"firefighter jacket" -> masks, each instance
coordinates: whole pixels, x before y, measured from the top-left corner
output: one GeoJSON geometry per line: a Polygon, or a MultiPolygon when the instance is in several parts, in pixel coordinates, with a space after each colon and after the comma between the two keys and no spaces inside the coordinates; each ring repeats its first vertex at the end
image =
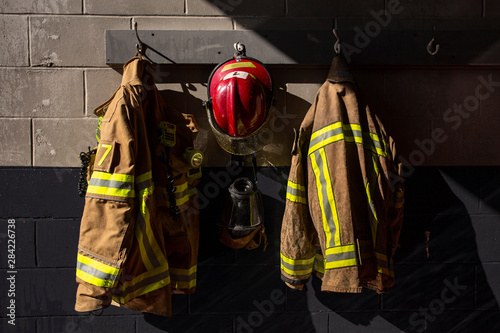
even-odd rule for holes
{"type": "Polygon", "coordinates": [[[96,109],[95,114],[101,118],[97,136],[99,141],[92,172],[88,186],[81,223],[78,250],[76,279],[79,284],[74,308],[78,311],[88,311],[106,307],[111,304],[134,310],[167,316],[171,315],[171,293],[191,293],[195,290],[199,230],[196,192],[192,169],[182,157],[183,152],[193,145],[193,133],[186,125],[186,120],[181,113],[168,109],[155,85],[152,65],[145,60],[135,57],[125,64],[122,83],[112,98],[96,109]]]}
{"type": "Polygon", "coordinates": [[[358,293],[365,287],[381,292],[386,291],[394,282],[393,255],[397,246],[403,215],[403,187],[400,164],[396,162],[394,141],[387,135],[381,122],[363,101],[353,77],[348,70],[345,60],[337,55],[333,60],[327,79],[318,92],[297,133],[292,153],[291,168],[287,185],[286,204],[282,225],[281,240],[281,267],[282,279],[290,288],[301,289],[313,272],[322,279],[322,291],[358,293]]]}

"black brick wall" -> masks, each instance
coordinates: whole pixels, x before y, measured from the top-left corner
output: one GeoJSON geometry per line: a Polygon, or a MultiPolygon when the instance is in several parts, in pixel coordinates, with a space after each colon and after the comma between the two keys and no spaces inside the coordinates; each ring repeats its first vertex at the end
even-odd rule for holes
{"type": "MultiPolygon", "coordinates": [[[[112,307],[91,315],[78,313],[73,310],[76,287],[75,266],[80,217],[84,200],[78,197],[76,189],[78,169],[30,168],[0,168],[1,197],[0,236],[2,247],[0,261],[1,287],[0,308],[1,332],[65,333],[80,332],[310,332],[498,332],[500,328],[500,312],[498,301],[500,294],[500,247],[497,240],[500,234],[500,167],[422,167],[416,169],[406,180],[405,220],[396,261],[396,284],[388,294],[381,295],[368,291],[356,295],[320,292],[320,281],[313,277],[303,292],[288,290],[279,278],[279,237],[288,168],[260,168],[258,176],[264,200],[269,245],[267,251],[231,250],[217,241],[216,213],[218,209],[218,198],[209,202],[201,212],[201,234],[197,292],[192,295],[173,295],[174,314],[171,319],[112,307]],[[16,326],[9,325],[6,309],[8,300],[6,233],[8,219],[16,219],[16,326]],[[430,231],[429,252],[431,257],[426,258],[425,231],[430,231]]],[[[211,178],[206,177],[199,187],[201,193],[211,178]]],[[[204,170],[217,172],[223,169],[204,170]]]]}

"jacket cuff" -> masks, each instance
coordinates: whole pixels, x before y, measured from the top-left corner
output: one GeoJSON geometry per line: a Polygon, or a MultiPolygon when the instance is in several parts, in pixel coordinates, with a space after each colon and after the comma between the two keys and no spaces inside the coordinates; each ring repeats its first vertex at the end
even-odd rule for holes
{"type": "Polygon", "coordinates": [[[304,284],[309,280],[309,276],[307,279],[296,280],[293,280],[289,278],[282,274],[281,277],[282,281],[289,287],[292,289],[299,290],[303,290],[304,284]]]}

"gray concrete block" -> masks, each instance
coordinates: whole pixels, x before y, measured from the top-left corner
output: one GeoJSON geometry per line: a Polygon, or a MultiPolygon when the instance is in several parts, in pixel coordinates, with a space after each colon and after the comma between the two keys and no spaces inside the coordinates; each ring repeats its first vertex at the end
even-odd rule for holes
{"type": "Polygon", "coordinates": [[[129,315],[133,313],[131,311],[128,316],[104,316],[88,314],[79,314],[75,316],[58,317],[38,318],[37,321],[38,332],[91,332],[96,333],[119,332],[135,332],[136,318],[129,315]]]}
{"type": "Polygon", "coordinates": [[[31,44],[31,62],[33,66],[105,66],[105,30],[124,30],[130,28],[130,19],[123,17],[70,16],[39,16],[30,18],[31,44]]]}
{"type": "Polygon", "coordinates": [[[77,188],[80,168],[38,168],[28,167],[26,168],[1,168],[0,171],[0,197],[2,197],[2,205],[0,205],[0,216],[4,218],[36,217],[59,218],[77,218],[81,217],[84,203],[84,199],[78,196],[77,188]],[[48,191],[50,188],[50,195],[47,195],[48,191]]]}
{"type": "Polygon", "coordinates": [[[36,220],[37,258],[38,267],[75,267],[79,235],[80,220],[36,220]],[[56,238],[58,241],[54,241],[56,238]]]}
{"type": "Polygon", "coordinates": [[[399,3],[399,8],[402,9],[400,14],[397,14],[402,17],[427,17],[450,18],[455,18],[462,17],[467,18],[471,17],[480,18],[482,15],[483,7],[481,1],[471,0],[465,0],[455,3],[444,1],[439,1],[425,2],[421,1],[417,2],[410,0],[385,0],[387,4],[391,3],[399,3]]]}
{"type": "Polygon", "coordinates": [[[5,269],[13,269],[8,265],[13,264],[17,268],[27,268],[36,266],[35,257],[35,223],[31,220],[12,218],[16,222],[10,225],[14,225],[15,227],[11,232],[12,238],[8,238],[8,231],[7,227],[9,219],[5,220],[0,220],[0,237],[2,245],[2,253],[5,254],[0,257],[0,268],[5,269]],[[7,254],[13,254],[7,251],[7,244],[13,245],[15,246],[14,259],[15,262],[9,262],[7,254]],[[8,242],[8,240],[13,240],[13,242],[8,242]]]}
{"type": "Polygon", "coordinates": [[[233,23],[231,19],[226,17],[134,17],[133,22],[138,22],[138,30],[157,30],[161,29],[172,30],[233,30],[233,23]]]}
{"type": "Polygon", "coordinates": [[[206,332],[229,333],[233,333],[233,319],[231,315],[175,315],[171,318],[167,318],[148,314],[144,314],[144,316],[137,318],[137,332],[150,333],[170,332],[171,333],[198,332],[206,332]]]}
{"type": "Polygon", "coordinates": [[[485,215],[490,214],[496,215],[500,213],[500,168],[495,166],[491,167],[485,167],[480,169],[481,180],[480,183],[480,212],[485,215]]]}
{"type": "MultiPolygon", "coordinates": [[[[16,316],[23,317],[73,315],[77,313],[74,310],[74,306],[77,284],[75,281],[75,268],[70,269],[46,269],[42,270],[36,269],[29,269],[17,270],[15,277],[16,286],[15,290],[16,316]]],[[[0,284],[2,291],[8,290],[7,280],[2,273],[2,277],[0,284]]],[[[3,295],[2,299],[7,299],[3,295]]]]}
{"type": "Polygon", "coordinates": [[[0,66],[29,66],[28,53],[28,20],[27,16],[0,16],[0,31],[5,32],[0,35],[0,48],[3,52],[0,52],[0,66]]]}
{"type": "Polygon", "coordinates": [[[0,166],[30,166],[32,163],[31,148],[31,119],[20,119],[0,118],[0,151],[3,151],[0,155],[0,166]]]}
{"type": "Polygon", "coordinates": [[[328,324],[329,330],[326,332],[351,332],[355,333],[368,332],[399,333],[404,332],[414,332],[410,330],[407,330],[408,320],[403,319],[409,315],[403,311],[398,311],[383,313],[373,311],[359,312],[347,312],[337,311],[329,314],[328,324]]]}
{"type": "Polygon", "coordinates": [[[155,0],[148,0],[139,2],[135,1],[124,0],[112,2],[108,2],[97,0],[86,0],[85,3],[84,10],[85,14],[99,14],[122,15],[180,15],[185,13],[184,7],[184,0],[171,0],[167,2],[159,2],[155,0]]]}
{"type": "Polygon", "coordinates": [[[82,1],[78,0],[58,0],[42,1],[20,0],[7,0],[2,2],[2,6],[0,8],[0,13],[40,13],[63,14],[77,14],[82,13],[82,1]]]}
{"type": "Polygon", "coordinates": [[[76,69],[6,69],[0,69],[0,81],[3,82],[0,92],[0,116],[5,117],[79,117],[84,114],[83,105],[83,71],[76,69]]]}
{"type": "Polygon", "coordinates": [[[380,10],[384,9],[384,0],[373,0],[351,1],[341,1],[319,0],[308,1],[294,0],[287,0],[288,15],[294,17],[328,17],[332,18],[332,27],[333,25],[333,18],[338,17],[352,16],[359,17],[369,16],[369,10],[380,10]]]}
{"type": "Polygon", "coordinates": [[[277,17],[272,19],[266,18],[254,17],[250,18],[242,17],[235,20],[235,30],[253,30],[257,31],[262,30],[328,30],[333,29],[334,23],[332,18],[301,18],[277,17]]]}
{"type": "Polygon", "coordinates": [[[285,1],[283,0],[268,1],[264,0],[251,1],[239,0],[211,0],[207,1],[203,0],[187,0],[187,15],[227,15],[233,17],[239,16],[258,17],[268,17],[285,16],[285,1]]]}
{"type": "Polygon", "coordinates": [[[472,223],[475,233],[479,258],[482,263],[496,263],[500,262],[500,256],[497,254],[500,253],[500,244],[498,240],[500,236],[500,215],[481,215],[471,216],[472,223]]]}
{"type": "Polygon", "coordinates": [[[86,151],[88,146],[92,147],[96,146],[96,140],[95,133],[97,126],[97,118],[85,119],[60,119],[33,119],[33,126],[34,166],[73,167],[79,167],[81,163],[79,157],[80,151],[86,151]]]}
{"type": "Polygon", "coordinates": [[[120,85],[122,77],[121,74],[121,70],[117,71],[112,69],[89,69],[85,71],[85,76],[86,116],[93,116],[93,110],[111,98],[120,85]]]}
{"type": "MultiPolygon", "coordinates": [[[[281,293],[280,299],[285,297],[285,287],[283,283],[280,279],[279,268],[270,266],[208,266],[198,268],[199,277],[197,280],[197,291],[190,298],[190,314],[226,313],[231,312],[252,312],[257,310],[255,303],[261,303],[275,298],[276,293],[281,293]],[[253,284],[248,281],[261,281],[258,283],[253,284]],[[219,290],[214,295],[213,290],[219,290]]],[[[280,302],[274,306],[276,311],[281,312],[284,310],[284,302],[280,302]]]]}
{"type": "Polygon", "coordinates": [[[9,318],[5,318],[0,319],[0,328],[2,332],[11,333],[19,333],[32,332],[36,332],[36,319],[32,318],[18,318],[16,317],[14,322],[15,326],[8,322],[12,320],[9,318]]]}

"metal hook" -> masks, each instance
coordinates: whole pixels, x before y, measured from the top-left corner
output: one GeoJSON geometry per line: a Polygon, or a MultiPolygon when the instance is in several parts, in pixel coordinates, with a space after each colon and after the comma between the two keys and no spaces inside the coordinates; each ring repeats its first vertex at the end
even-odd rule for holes
{"type": "Polygon", "coordinates": [[[136,36],[138,43],[136,46],[138,53],[142,55],[145,50],[144,45],[140,39],[139,37],[137,27],[138,29],[138,23],[136,22],[134,22],[134,28],[136,36]]]}
{"type": "Polygon", "coordinates": [[[427,48],[428,53],[433,56],[436,55],[439,50],[440,46],[439,44],[435,44],[435,46],[433,46],[435,42],[435,40],[433,37],[432,40],[428,43],[427,48]],[[434,51],[431,50],[435,49],[434,50],[434,51]]]}
{"type": "Polygon", "coordinates": [[[335,49],[336,54],[340,54],[341,52],[341,46],[340,39],[337,33],[335,28],[333,29],[333,33],[337,39],[334,46],[334,51],[335,49]]]}

